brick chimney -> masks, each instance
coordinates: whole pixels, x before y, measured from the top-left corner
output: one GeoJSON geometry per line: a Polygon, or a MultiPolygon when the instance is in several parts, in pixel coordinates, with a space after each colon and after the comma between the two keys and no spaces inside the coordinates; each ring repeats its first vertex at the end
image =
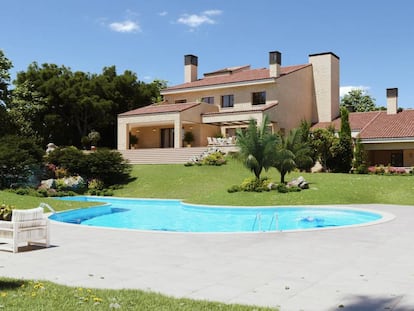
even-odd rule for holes
{"type": "Polygon", "coordinates": [[[387,114],[397,114],[398,106],[398,88],[389,88],[386,90],[387,102],[387,114]]]}
{"type": "Polygon", "coordinates": [[[269,52],[269,73],[270,77],[272,77],[276,78],[280,76],[280,70],[281,72],[280,66],[281,68],[281,53],[278,51],[272,51],[274,52],[269,52]]]}
{"type": "Polygon", "coordinates": [[[196,81],[198,78],[198,57],[193,55],[185,55],[184,60],[184,82],[187,83],[196,81]]]}

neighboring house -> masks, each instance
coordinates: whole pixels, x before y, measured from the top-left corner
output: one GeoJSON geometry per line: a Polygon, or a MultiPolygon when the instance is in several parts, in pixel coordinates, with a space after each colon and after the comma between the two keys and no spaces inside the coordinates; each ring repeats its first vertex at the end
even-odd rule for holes
{"type": "Polygon", "coordinates": [[[185,131],[191,131],[194,137],[193,146],[207,146],[210,138],[215,136],[234,137],[238,128],[245,128],[253,117],[260,125],[265,114],[269,116],[272,132],[285,132],[299,126],[303,119],[311,123],[330,122],[339,116],[339,57],[332,53],[326,53],[309,55],[309,63],[295,66],[281,66],[281,52],[269,52],[269,68],[253,69],[247,66],[230,67],[204,74],[203,78],[198,78],[198,57],[188,54],[184,58],[184,83],[161,90],[165,101],[123,113],[118,115],[118,150],[125,150],[129,148],[129,136],[134,135],[139,137],[138,148],[181,148],[184,144],[183,139],[185,131]]]}
{"type": "MultiPolygon", "coordinates": [[[[414,167],[414,110],[409,109],[398,112],[398,88],[387,89],[387,111],[353,112],[349,114],[349,120],[353,138],[359,136],[368,156],[369,165],[388,165],[400,167],[414,167]]],[[[313,128],[325,128],[332,124],[336,130],[340,129],[341,120],[338,118],[331,122],[321,122],[314,125],[313,128]]]]}

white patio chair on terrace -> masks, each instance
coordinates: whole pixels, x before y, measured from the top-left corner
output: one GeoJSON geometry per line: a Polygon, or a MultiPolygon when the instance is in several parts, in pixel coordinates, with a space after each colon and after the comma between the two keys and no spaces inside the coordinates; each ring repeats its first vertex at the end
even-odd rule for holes
{"type": "Polygon", "coordinates": [[[33,244],[38,245],[42,245],[46,247],[50,247],[50,239],[49,219],[44,214],[43,207],[38,207],[33,209],[23,210],[12,210],[12,216],[11,221],[0,221],[0,243],[6,243],[11,244],[13,253],[17,253],[19,245],[23,243],[29,245],[33,244]]]}

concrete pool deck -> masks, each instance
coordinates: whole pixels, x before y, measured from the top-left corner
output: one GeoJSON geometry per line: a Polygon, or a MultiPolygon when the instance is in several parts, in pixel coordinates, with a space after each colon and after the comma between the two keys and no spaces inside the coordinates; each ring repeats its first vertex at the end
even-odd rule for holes
{"type": "Polygon", "coordinates": [[[395,220],[376,225],[320,231],[228,234],[204,234],[153,232],[96,228],[51,222],[51,248],[46,249],[40,248],[15,254],[0,250],[0,276],[51,281],[64,285],[100,288],[127,288],[149,290],[172,296],[225,302],[277,307],[282,311],[379,310],[396,310],[403,311],[414,310],[414,206],[378,205],[351,206],[391,213],[396,216],[395,220]]]}

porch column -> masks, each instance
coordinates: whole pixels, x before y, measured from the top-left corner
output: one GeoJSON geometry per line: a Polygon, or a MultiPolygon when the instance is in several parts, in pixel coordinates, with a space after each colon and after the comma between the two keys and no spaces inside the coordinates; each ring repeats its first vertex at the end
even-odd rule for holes
{"type": "Polygon", "coordinates": [[[126,120],[118,119],[117,138],[117,149],[120,150],[126,150],[128,149],[129,129],[126,120]]]}
{"type": "Polygon", "coordinates": [[[178,118],[174,120],[174,148],[181,148],[182,146],[182,128],[181,119],[179,116],[178,118]]]}

